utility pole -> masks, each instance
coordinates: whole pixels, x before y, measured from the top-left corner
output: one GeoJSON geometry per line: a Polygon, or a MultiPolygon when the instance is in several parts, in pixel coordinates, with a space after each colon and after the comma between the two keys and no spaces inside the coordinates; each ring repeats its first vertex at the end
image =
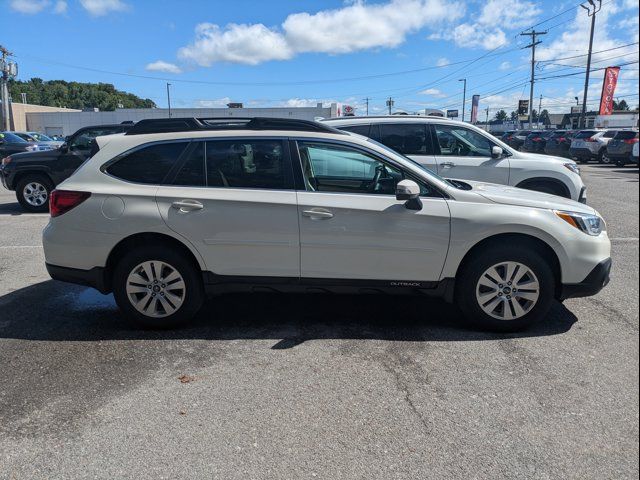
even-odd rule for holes
{"type": "Polygon", "coordinates": [[[10,100],[9,98],[8,85],[9,78],[17,76],[17,63],[8,60],[8,57],[12,56],[12,53],[2,46],[0,44],[0,99],[2,103],[2,113],[1,111],[2,121],[1,128],[6,131],[11,129],[10,115],[11,116],[9,104],[10,100]]]}
{"type": "Polygon", "coordinates": [[[534,92],[535,74],[535,47],[542,42],[540,41],[536,41],[536,36],[547,34],[547,31],[541,32],[537,32],[534,30],[531,32],[524,32],[519,35],[524,36],[531,36],[531,43],[524,48],[532,48],[531,67],[530,92],[529,103],[529,128],[532,128],[532,121],[533,99],[534,92]]]}
{"type": "Polygon", "coordinates": [[[464,122],[465,112],[466,94],[466,90],[467,80],[465,77],[464,79],[460,79],[457,81],[464,82],[463,94],[462,113],[461,121],[464,122]]]}
{"type": "Polygon", "coordinates": [[[389,98],[386,103],[387,107],[388,107],[388,111],[389,115],[392,115],[392,107],[394,106],[394,102],[392,98],[393,97],[389,97],[389,98]]]}
{"type": "Polygon", "coordinates": [[[594,0],[588,0],[589,6],[582,4],[580,6],[587,11],[588,16],[591,17],[591,25],[589,45],[586,70],[585,85],[584,84],[583,102],[581,111],[579,127],[582,128],[586,128],[586,106],[590,73],[592,50],[596,15],[600,10],[602,6],[602,0],[597,0],[597,6],[594,0]]]}
{"type": "Polygon", "coordinates": [[[489,132],[489,107],[487,107],[486,110],[486,120],[485,124],[486,128],[486,131],[489,132]]]}
{"type": "Polygon", "coordinates": [[[369,116],[369,102],[370,100],[368,96],[366,99],[365,97],[366,107],[366,116],[369,116]]]}
{"type": "Polygon", "coordinates": [[[168,115],[170,119],[172,117],[171,108],[170,88],[171,84],[169,83],[168,83],[166,85],[167,92],[168,110],[168,115]]]}

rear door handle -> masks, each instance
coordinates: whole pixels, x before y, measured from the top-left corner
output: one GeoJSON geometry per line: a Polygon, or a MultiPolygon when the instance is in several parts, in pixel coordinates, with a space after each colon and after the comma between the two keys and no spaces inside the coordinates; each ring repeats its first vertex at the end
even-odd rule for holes
{"type": "Polygon", "coordinates": [[[440,165],[445,168],[450,168],[455,166],[455,163],[453,162],[444,162],[440,164],[440,165]]]}
{"type": "Polygon", "coordinates": [[[329,219],[333,218],[334,215],[330,211],[321,209],[312,209],[310,210],[306,210],[302,212],[303,216],[311,218],[312,220],[329,219]]]}
{"type": "Polygon", "coordinates": [[[172,202],[172,207],[183,212],[186,212],[198,210],[202,210],[205,206],[203,204],[197,201],[193,200],[184,200],[180,201],[172,202]]]}

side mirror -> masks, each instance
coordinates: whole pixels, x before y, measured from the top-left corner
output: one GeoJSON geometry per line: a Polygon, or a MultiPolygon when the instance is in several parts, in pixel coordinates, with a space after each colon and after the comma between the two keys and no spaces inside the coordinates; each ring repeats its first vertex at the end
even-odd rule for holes
{"type": "Polygon", "coordinates": [[[396,199],[400,201],[405,201],[405,208],[412,210],[421,210],[423,205],[420,196],[420,187],[414,180],[401,180],[396,187],[396,199]]]}
{"type": "Polygon", "coordinates": [[[500,158],[503,156],[503,150],[501,147],[497,146],[493,146],[491,152],[491,157],[495,159],[500,158]]]}

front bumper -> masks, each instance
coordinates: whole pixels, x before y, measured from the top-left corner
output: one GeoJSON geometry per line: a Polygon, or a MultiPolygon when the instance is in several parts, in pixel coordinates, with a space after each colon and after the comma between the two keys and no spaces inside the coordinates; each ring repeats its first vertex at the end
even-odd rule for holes
{"type": "Polygon", "coordinates": [[[10,176],[9,172],[6,171],[4,167],[0,166],[0,182],[3,186],[5,188],[8,190],[13,190],[10,185],[11,185],[10,176]]]}
{"type": "Polygon", "coordinates": [[[610,280],[610,274],[612,267],[612,259],[608,258],[597,265],[582,282],[575,284],[563,284],[561,290],[559,297],[561,301],[572,298],[578,298],[592,296],[600,292],[603,288],[607,286],[610,280]]]}

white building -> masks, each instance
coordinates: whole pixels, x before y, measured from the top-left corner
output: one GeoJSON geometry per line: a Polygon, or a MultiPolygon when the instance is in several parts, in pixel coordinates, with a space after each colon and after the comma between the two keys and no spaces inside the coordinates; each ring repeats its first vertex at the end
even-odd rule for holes
{"type": "MultiPolygon", "coordinates": [[[[154,108],[156,109],[118,109],[114,111],[95,112],[91,111],[61,112],[26,112],[27,130],[40,132],[50,135],[70,135],[82,127],[95,125],[118,124],[127,121],[136,122],[143,119],[156,118],[169,118],[169,109],[154,108]]],[[[341,105],[334,103],[327,107],[319,103],[314,107],[297,107],[285,108],[281,107],[267,108],[181,108],[171,109],[172,118],[187,117],[207,118],[218,117],[266,117],[289,118],[312,120],[320,117],[325,118],[333,118],[341,115],[341,105]]]]}

